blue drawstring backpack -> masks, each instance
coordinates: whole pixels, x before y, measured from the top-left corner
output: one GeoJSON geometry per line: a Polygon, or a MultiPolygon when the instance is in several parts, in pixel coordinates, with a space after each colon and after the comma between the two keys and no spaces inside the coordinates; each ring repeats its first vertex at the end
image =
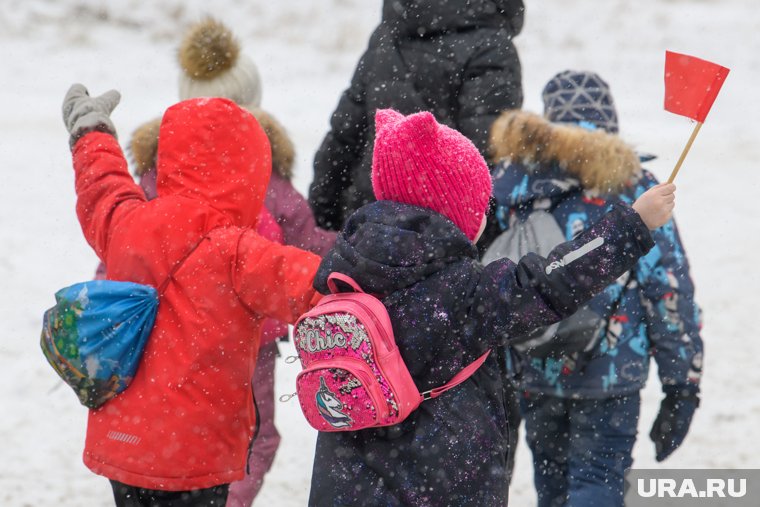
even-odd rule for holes
{"type": "Polygon", "coordinates": [[[97,408],[125,389],[133,378],[156,317],[158,305],[158,292],[152,287],[136,283],[104,280],[96,280],[76,284],[62,289],[55,294],[56,304],[44,313],[41,346],[49,363],[62,379],[74,390],[82,404],[92,409],[97,408]]]}
{"type": "Polygon", "coordinates": [[[97,280],[78,283],[62,289],[55,294],[56,305],[44,312],[41,339],[41,348],[49,363],[62,379],[74,390],[82,404],[91,409],[97,408],[127,388],[135,374],[157,314],[159,298],[178,269],[197,247],[200,242],[176,264],[167,278],[157,290],[151,286],[125,281],[97,280]]]}

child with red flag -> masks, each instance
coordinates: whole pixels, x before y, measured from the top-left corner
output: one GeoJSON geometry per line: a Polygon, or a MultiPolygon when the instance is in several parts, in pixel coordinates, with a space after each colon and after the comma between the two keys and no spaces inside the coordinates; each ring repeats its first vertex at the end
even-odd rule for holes
{"type": "MultiPolygon", "coordinates": [[[[665,396],[650,435],[655,444],[657,460],[663,460],[683,442],[697,405],[702,357],[699,310],[694,301],[689,266],[673,220],[651,233],[656,246],[627,273],[594,298],[588,307],[601,317],[593,342],[582,350],[548,356],[513,355],[508,365],[518,389],[522,392],[521,411],[525,420],[526,436],[533,455],[534,477],[539,506],[582,505],[623,506],[624,470],[631,466],[640,408],[640,394],[648,376],[651,355],[656,361],[665,396]]],[[[658,182],[652,174],[642,168],[637,154],[618,136],[618,116],[609,86],[598,74],[582,71],[563,71],[549,80],[543,91],[544,117],[521,111],[506,111],[494,124],[491,134],[492,150],[499,164],[494,170],[494,195],[498,203],[496,214],[501,230],[512,231],[536,209],[548,212],[567,241],[589,229],[612,206],[633,201],[658,182]]]]}

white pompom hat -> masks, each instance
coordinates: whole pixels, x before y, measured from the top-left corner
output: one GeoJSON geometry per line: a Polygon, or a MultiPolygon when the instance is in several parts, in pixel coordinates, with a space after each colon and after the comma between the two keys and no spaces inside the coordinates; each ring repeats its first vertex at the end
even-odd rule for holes
{"type": "Polygon", "coordinates": [[[256,66],[251,59],[240,53],[240,46],[230,30],[220,22],[211,18],[207,18],[189,29],[178,51],[178,59],[182,72],[179,79],[179,94],[181,100],[199,97],[224,97],[248,109],[260,107],[262,94],[260,75],[256,66]]]}

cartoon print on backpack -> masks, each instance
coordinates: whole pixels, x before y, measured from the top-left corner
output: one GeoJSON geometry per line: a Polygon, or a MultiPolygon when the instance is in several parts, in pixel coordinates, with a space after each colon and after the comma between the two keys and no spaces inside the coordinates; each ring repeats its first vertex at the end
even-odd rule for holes
{"type": "Polygon", "coordinates": [[[77,291],[76,297],[70,299],[46,312],[42,335],[43,352],[53,368],[75,391],[82,404],[89,407],[111,398],[132,379],[126,377],[123,382],[115,375],[104,378],[96,376],[100,370],[99,359],[93,355],[80,354],[80,345],[86,346],[87,339],[80,339],[78,328],[78,321],[88,305],[87,289],[85,286],[81,291],[77,291]]]}
{"type": "Polygon", "coordinates": [[[379,417],[386,417],[399,413],[390,386],[383,382],[378,382],[379,387],[375,389],[370,385],[372,380],[383,373],[375,361],[376,354],[365,327],[355,316],[347,312],[327,311],[323,313],[306,314],[295,326],[295,344],[304,369],[299,373],[296,382],[299,400],[308,421],[317,429],[323,431],[340,430],[372,424],[379,417]],[[309,399],[316,399],[316,414],[310,406],[309,399]],[[321,418],[328,423],[329,427],[320,424],[321,418]],[[328,387],[325,376],[331,379],[328,387]]]}
{"type": "Polygon", "coordinates": [[[342,412],[344,405],[326,385],[324,377],[320,377],[320,387],[316,394],[316,403],[319,414],[334,428],[342,428],[350,426],[353,422],[349,416],[342,412]]]}
{"type": "Polygon", "coordinates": [[[56,304],[44,313],[40,344],[44,355],[55,371],[75,392],[81,403],[91,409],[99,407],[127,388],[132,380],[154,321],[158,302],[157,291],[151,287],[127,282],[97,280],[74,284],[55,293],[56,304]]]}

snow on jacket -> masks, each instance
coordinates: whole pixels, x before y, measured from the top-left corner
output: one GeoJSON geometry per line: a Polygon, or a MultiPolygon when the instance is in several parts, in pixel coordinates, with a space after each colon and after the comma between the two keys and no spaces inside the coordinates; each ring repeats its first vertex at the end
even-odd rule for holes
{"type": "MultiPolygon", "coordinates": [[[[268,210],[266,206],[263,206],[258,217],[257,233],[266,239],[284,245],[283,230],[268,210]]],[[[262,326],[261,341],[262,344],[271,342],[283,336],[287,336],[288,332],[287,324],[281,322],[273,319],[267,319],[262,326]]],[[[138,183],[144,192],[147,200],[151,200],[156,197],[156,170],[153,168],[139,176],[138,183]]],[[[104,264],[100,262],[97,267],[94,279],[98,280],[106,278],[106,269],[104,264]]],[[[270,193],[271,181],[267,191],[267,196],[270,193]]]]}
{"type": "MultiPolygon", "coordinates": [[[[266,206],[262,206],[258,219],[256,231],[259,235],[268,240],[280,244],[284,244],[283,230],[270,213],[266,206]]],[[[288,336],[288,328],[286,323],[270,318],[266,318],[262,324],[260,341],[260,345],[272,342],[284,336],[288,336]]]]}
{"type": "MultiPolygon", "coordinates": [[[[328,231],[317,227],[311,210],[305,198],[293,187],[291,180],[295,155],[295,151],[292,141],[282,125],[270,113],[258,108],[252,108],[251,112],[257,119],[267,135],[272,150],[272,172],[262,210],[272,222],[267,229],[272,234],[277,234],[276,238],[263,235],[280,243],[300,248],[322,256],[334,244],[336,236],[335,231],[328,231]]],[[[265,344],[288,335],[288,324],[269,318],[263,325],[261,343],[265,344]]],[[[261,223],[258,230],[261,234],[261,223]]]]}
{"type": "MultiPolygon", "coordinates": [[[[689,272],[689,265],[675,223],[672,221],[652,233],[656,246],[634,266],[631,280],[628,275],[609,286],[592,301],[593,308],[608,321],[604,336],[590,354],[558,360],[525,359],[510,366],[517,372],[521,389],[564,397],[602,397],[632,393],[642,389],[648,376],[650,354],[654,356],[662,385],[683,385],[699,383],[702,363],[702,341],[700,335],[700,311],[694,301],[694,288],[689,272]]],[[[656,177],[641,168],[637,155],[618,136],[601,131],[589,131],[582,128],[552,124],[537,116],[526,112],[507,112],[494,125],[492,144],[497,157],[509,157],[494,169],[494,195],[498,202],[497,215],[502,230],[508,229],[512,221],[537,207],[550,209],[567,239],[571,239],[600,219],[616,203],[631,203],[647,189],[657,184],[656,177]]]]}
{"type": "MultiPolygon", "coordinates": [[[[270,143],[272,155],[272,174],[267,188],[262,215],[272,222],[267,224],[267,234],[261,232],[264,224],[260,222],[258,232],[268,239],[312,252],[321,256],[335,243],[336,232],[322,229],[317,226],[311,210],[305,198],[293,187],[291,180],[295,155],[294,145],[283,126],[269,113],[259,108],[254,108],[249,111],[254,115],[265,132],[270,143]]],[[[288,335],[287,324],[269,318],[263,325],[261,343],[263,344],[288,335]]]]}
{"type": "Polygon", "coordinates": [[[448,218],[426,209],[382,200],[360,208],[348,221],[333,250],[325,256],[314,283],[320,292],[327,292],[326,277],[335,270],[353,277],[365,291],[379,295],[388,309],[399,350],[420,392],[442,385],[468,364],[491,348],[494,352],[473,377],[438,398],[424,402],[406,421],[389,428],[318,434],[309,505],[325,506],[344,505],[381,506],[415,505],[494,506],[507,504],[507,419],[505,414],[503,361],[497,359],[495,350],[512,335],[572,314],[579,305],[631,267],[651,246],[651,236],[636,212],[621,205],[574,242],[560,246],[545,259],[531,254],[516,264],[504,259],[482,267],[475,247],[448,218]],[[550,267],[568,253],[601,236],[603,245],[564,267],[550,267]]]}
{"type": "Polygon", "coordinates": [[[255,423],[250,384],[257,355],[261,325],[266,316],[290,323],[310,307],[316,294],[311,286],[320,258],[313,254],[267,241],[254,231],[264,198],[271,168],[269,142],[253,116],[225,99],[192,99],[168,108],[162,120],[158,156],[158,197],[150,202],[128,173],[124,157],[115,137],[95,131],[76,142],[73,152],[77,198],[77,213],[86,239],[107,267],[107,278],[159,286],[185,254],[194,249],[174,275],[160,300],[156,321],[136,375],[128,389],[102,407],[89,413],[84,462],[94,472],[137,487],[167,490],[185,490],[210,487],[242,478],[255,423]]]}
{"type": "Polygon", "coordinates": [[[334,245],[337,232],[318,228],[313,213],[307,201],[293,186],[291,182],[295,157],[295,149],[292,141],[283,126],[269,113],[259,108],[254,108],[250,110],[257,119],[267,135],[272,148],[272,173],[265,200],[265,206],[282,229],[284,243],[321,255],[325,253],[334,245]]]}
{"type": "Polygon", "coordinates": [[[320,227],[339,230],[350,214],[363,205],[374,200],[370,179],[374,137],[374,111],[379,108],[392,108],[404,114],[430,110],[438,121],[465,134],[485,154],[490,126],[502,110],[521,107],[523,98],[520,62],[512,40],[522,29],[524,8],[522,0],[454,0],[447,2],[436,0],[385,0],[382,22],[372,35],[367,48],[358,63],[349,87],[343,93],[331,118],[330,129],[314,158],[314,178],[309,191],[309,202],[320,227]]]}
{"type": "MultiPolygon", "coordinates": [[[[293,143],[282,125],[270,114],[262,109],[255,108],[250,110],[266,133],[272,152],[272,172],[265,199],[265,204],[261,209],[257,230],[261,236],[271,241],[296,247],[322,255],[334,244],[336,232],[318,228],[305,198],[295,190],[291,182],[295,153],[293,143]]],[[[133,135],[130,145],[130,150],[135,162],[138,183],[144,191],[149,201],[156,196],[156,170],[155,165],[158,141],[158,125],[161,120],[154,120],[137,129],[133,135]]],[[[269,318],[263,325],[261,340],[262,344],[271,342],[288,334],[287,324],[269,318]]],[[[105,278],[105,266],[100,262],[95,279],[105,278]]]]}

